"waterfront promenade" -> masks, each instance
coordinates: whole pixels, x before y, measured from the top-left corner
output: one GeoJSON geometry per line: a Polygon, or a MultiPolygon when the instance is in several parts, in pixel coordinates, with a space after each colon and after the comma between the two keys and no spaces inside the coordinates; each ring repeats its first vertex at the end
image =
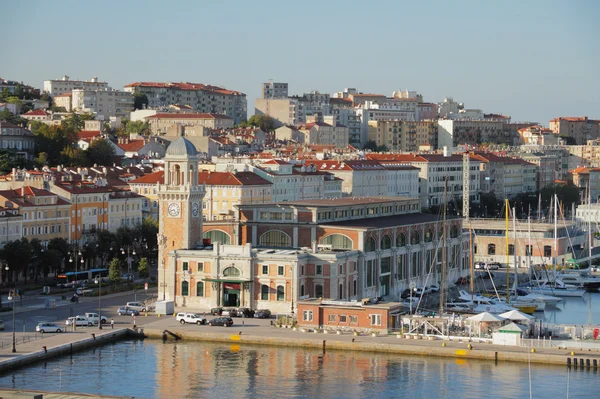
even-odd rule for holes
{"type": "MultiPolygon", "coordinates": [[[[116,318],[116,329],[111,329],[109,325],[100,330],[96,327],[80,328],[76,331],[57,334],[47,334],[41,339],[18,343],[16,353],[11,352],[12,346],[4,345],[0,350],[0,371],[5,371],[39,361],[100,345],[139,333],[151,338],[172,340],[174,336],[162,334],[166,330],[185,340],[220,342],[235,345],[262,345],[303,347],[320,350],[365,351],[416,355],[488,360],[502,362],[511,361],[536,363],[540,364],[567,365],[568,360],[592,364],[600,364],[600,349],[579,349],[537,348],[532,352],[531,348],[495,345],[475,342],[435,339],[415,339],[399,338],[395,335],[381,336],[343,334],[295,331],[290,328],[277,328],[271,325],[272,320],[239,318],[234,318],[235,325],[229,328],[178,324],[173,316],[158,317],[152,314],[147,316],[137,316],[136,321],[136,331],[133,330],[133,320],[129,317],[116,318]]],[[[27,334],[32,337],[33,333],[17,333],[18,340],[27,334]]],[[[6,337],[9,333],[2,333],[6,337]]]]}

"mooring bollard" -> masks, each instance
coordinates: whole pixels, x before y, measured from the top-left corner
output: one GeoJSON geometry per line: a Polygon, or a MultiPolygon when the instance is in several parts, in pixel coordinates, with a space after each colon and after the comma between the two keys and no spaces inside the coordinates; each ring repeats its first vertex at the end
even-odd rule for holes
{"type": "Polygon", "coordinates": [[[591,367],[590,360],[591,359],[586,359],[586,367],[589,368],[591,367]]]}
{"type": "Polygon", "coordinates": [[[567,358],[567,367],[569,367],[570,369],[571,365],[571,358],[567,358]]]}
{"type": "Polygon", "coordinates": [[[593,368],[596,369],[598,368],[598,363],[597,359],[593,359],[592,365],[593,363],[593,368]]]}
{"type": "Polygon", "coordinates": [[[44,346],[42,347],[45,353],[47,354],[47,348],[48,347],[44,346]]]}
{"type": "Polygon", "coordinates": [[[94,333],[91,334],[94,340],[96,339],[96,337],[94,333]]]}
{"type": "Polygon", "coordinates": [[[582,358],[580,358],[580,367],[584,368],[582,367],[584,367],[584,359],[582,358]]]}

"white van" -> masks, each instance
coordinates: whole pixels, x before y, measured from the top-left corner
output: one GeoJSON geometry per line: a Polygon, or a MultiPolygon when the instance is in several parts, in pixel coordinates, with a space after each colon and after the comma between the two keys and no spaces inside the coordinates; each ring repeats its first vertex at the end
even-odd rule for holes
{"type": "Polygon", "coordinates": [[[139,312],[146,312],[147,308],[142,302],[129,302],[125,306],[129,308],[135,310],[139,312]]]}

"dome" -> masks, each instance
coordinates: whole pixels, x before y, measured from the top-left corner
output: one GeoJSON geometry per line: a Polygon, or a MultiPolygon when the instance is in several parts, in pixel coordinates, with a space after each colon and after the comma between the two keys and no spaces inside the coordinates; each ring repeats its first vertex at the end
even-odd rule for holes
{"type": "Polygon", "coordinates": [[[183,137],[181,137],[171,143],[166,150],[165,157],[171,156],[175,156],[179,157],[184,156],[197,156],[197,151],[195,146],[188,140],[183,137]]]}

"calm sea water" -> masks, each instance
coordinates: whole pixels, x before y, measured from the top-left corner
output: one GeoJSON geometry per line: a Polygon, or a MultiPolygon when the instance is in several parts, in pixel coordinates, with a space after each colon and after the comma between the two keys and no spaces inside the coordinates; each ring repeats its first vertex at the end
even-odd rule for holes
{"type": "Polygon", "coordinates": [[[543,313],[536,312],[534,316],[540,318],[546,322],[560,324],[591,324],[600,325],[600,292],[594,293],[585,293],[583,297],[575,298],[563,297],[561,302],[554,306],[547,306],[543,313]]]}
{"type": "Polygon", "coordinates": [[[550,367],[522,364],[483,362],[466,360],[444,359],[378,354],[327,352],[324,356],[318,351],[289,348],[271,348],[191,342],[175,343],[148,340],[143,341],[125,341],[22,369],[0,376],[0,386],[51,391],[62,391],[146,398],[385,398],[393,397],[414,398],[529,398],[531,382],[532,398],[599,398],[600,372],[569,370],[565,367],[550,367]]]}

